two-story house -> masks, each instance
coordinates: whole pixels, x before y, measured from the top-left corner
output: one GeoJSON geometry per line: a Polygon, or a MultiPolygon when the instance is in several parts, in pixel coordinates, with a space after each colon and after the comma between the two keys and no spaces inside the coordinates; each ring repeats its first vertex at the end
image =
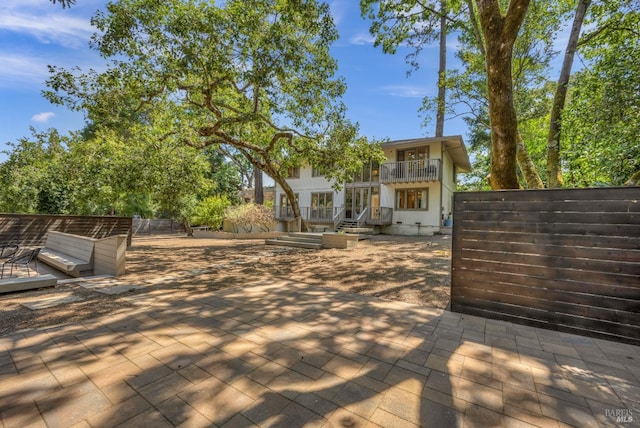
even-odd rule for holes
{"type": "MultiPolygon", "coordinates": [[[[314,166],[304,166],[292,169],[287,180],[296,195],[303,220],[310,225],[326,225],[329,230],[336,230],[344,226],[373,228],[380,233],[410,235],[439,232],[452,210],[453,194],[456,188],[456,177],[459,172],[469,172],[471,168],[470,161],[461,136],[439,137],[392,141],[380,144],[387,160],[380,164],[374,163],[366,164],[353,178],[351,182],[345,183],[340,191],[335,191],[329,181],[314,166]]],[[[294,218],[288,199],[280,186],[276,185],[275,215],[281,230],[286,230],[286,223],[294,218]]]]}

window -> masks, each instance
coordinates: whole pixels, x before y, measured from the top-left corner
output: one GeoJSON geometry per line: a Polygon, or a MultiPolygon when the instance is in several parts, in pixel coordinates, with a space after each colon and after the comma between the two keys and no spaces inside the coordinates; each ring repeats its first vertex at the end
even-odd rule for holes
{"type": "Polygon", "coordinates": [[[289,167],[287,171],[287,178],[300,178],[300,168],[297,166],[293,167],[289,167]]]}
{"type": "Polygon", "coordinates": [[[324,192],[320,193],[312,193],[311,200],[311,204],[312,208],[319,208],[332,207],[333,192],[324,192]]]}
{"type": "MultiPolygon", "coordinates": [[[[279,200],[280,203],[279,208],[279,216],[277,216],[281,218],[286,217],[293,217],[293,212],[290,201],[285,193],[281,193],[279,200]]],[[[296,192],[295,197],[296,201],[298,201],[299,196],[296,192]]]]}
{"type": "Polygon", "coordinates": [[[359,183],[360,182],[364,183],[373,182],[379,182],[379,162],[366,162],[360,170],[354,173],[353,178],[353,182],[359,183]]]}
{"type": "Polygon", "coordinates": [[[333,192],[320,192],[316,193],[311,193],[311,218],[316,219],[331,219],[333,215],[333,192]]]}
{"type": "Polygon", "coordinates": [[[321,177],[326,176],[328,171],[333,168],[335,167],[335,163],[332,163],[329,165],[312,166],[312,177],[321,177]]]}
{"type": "Polygon", "coordinates": [[[379,182],[380,168],[379,162],[375,161],[371,164],[372,171],[371,172],[371,181],[374,182],[379,182]]]}
{"type": "Polygon", "coordinates": [[[407,161],[424,160],[429,159],[429,146],[422,147],[403,150],[397,150],[397,161],[400,162],[407,161]]]}
{"type": "Polygon", "coordinates": [[[312,177],[322,177],[326,175],[327,171],[327,167],[323,166],[317,166],[319,167],[313,166],[312,169],[312,177]]]}
{"type": "Polygon", "coordinates": [[[399,210],[428,210],[428,189],[398,189],[396,192],[396,201],[395,208],[399,210]]]}

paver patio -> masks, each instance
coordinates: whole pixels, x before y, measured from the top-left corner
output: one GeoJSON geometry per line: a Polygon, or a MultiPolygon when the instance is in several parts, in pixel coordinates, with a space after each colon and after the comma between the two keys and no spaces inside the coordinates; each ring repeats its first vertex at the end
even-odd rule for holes
{"type": "Polygon", "coordinates": [[[445,427],[486,427],[637,426],[640,419],[640,347],[484,319],[280,280],[256,282],[212,292],[200,284],[186,299],[174,300],[169,292],[157,290],[126,295],[136,308],[81,323],[75,323],[0,337],[0,426],[5,427],[212,426],[235,427],[253,426],[402,427],[422,426],[445,427]]]}

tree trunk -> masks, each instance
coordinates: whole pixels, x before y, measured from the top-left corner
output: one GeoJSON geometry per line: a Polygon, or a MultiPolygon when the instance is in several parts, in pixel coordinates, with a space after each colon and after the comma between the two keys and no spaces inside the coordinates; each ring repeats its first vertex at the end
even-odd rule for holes
{"type": "Polygon", "coordinates": [[[260,205],[264,204],[264,198],[263,177],[262,178],[263,171],[258,168],[254,167],[254,203],[260,205]]]}
{"type": "Polygon", "coordinates": [[[549,132],[547,140],[547,184],[549,188],[561,187],[563,183],[560,152],[561,122],[561,115],[564,108],[570,75],[575,54],[577,47],[579,36],[586,12],[592,0],[580,0],[578,4],[564,58],[555,94],[551,114],[549,132]]]}
{"type": "Polygon", "coordinates": [[[486,59],[487,81],[492,146],[491,151],[491,163],[490,184],[493,189],[518,189],[519,185],[516,172],[517,166],[517,118],[513,100],[512,63],[513,45],[515,41],[529,4],[529,0],[512,0],[509,5],[508,14],[503,18],[498,0],[476,0],[482,29],[486,43],[486,59]]]}
{"type": "Polygon", "coordinates": [[[530,156],[525,145],[521,135],[518,132],[517,141],[517,161],[520,169],[527,184],[527,189],[537,189],[544,188],[544,184],[538,173],[537,169],[530,156]]]}
{"type": "Polygon", "coordinates": [[[640,171],[636,171],[624,184],[624,186],[640,186],[640,171]]]}
{"type": "Polygon", "coordinates": [[[295,194],[290,186],[278,169],[277,162],[273,162],[270,158],[268,153],[263,152],[255,156],[245,150],[241,150],[242,153],[255,169],[260,170],[265,173],[274,180],[274,182],[281,186],[287,197],[291,205],[293,212],[295,218],[300,218],[301,226],[301,230],[303,231],[307,230],[306,225],[302,218],[298,202],[295,197],[295,194]]]}
{"type": "Polygon", "coordinates": [[[275,182],[279,184],[285,193],[287,197],[293,212],[294,218],[300,218],[301,224],[301,231],[306,231],[307,229],[306,224],[302,218],[299,205],[294,193],[292,189],[286,180],[279,177],[272,177],[275,182]]]}
{"type": "Polygon", "coordinates": [[[193,230],[187,217],[183,216],[182,219],[183,226],[188,237],[192,237],[193,235],[193,230]]]}
{"type": "Polygon", "coordinates": [[[439,56],[438,88],[437,103],[436,122],[435,137],[442,137],[444,133],[445,107],[446,97],[446,55],[447,51],[446,38],[446,22],[447,0],[441,0],[441,6],[440,11],[441,15],[440,20],[440,33],[439,56]]]}

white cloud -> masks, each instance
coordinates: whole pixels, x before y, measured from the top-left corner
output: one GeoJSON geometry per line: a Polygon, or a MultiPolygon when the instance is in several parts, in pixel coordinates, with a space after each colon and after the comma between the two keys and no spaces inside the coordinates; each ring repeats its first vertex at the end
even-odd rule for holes
{"type": "Polygon", "coordinates": [[[51,112],[43,112],[33,116],[31,119],[32,121],[40,123],[45,123],[55,116],[55,113],[51,112]]]}
{"type": "Polygon", "coordinates": [[[347,13],[347,10],[349,5],[348,1],[342,0],[334,0],[330,4],[330,8],[332,17],[333,17],[334,23],[337,27],[342,21],[347,13]]]}
{"type": "Polygon", "coordinates": [[[90,24],[90,17],[84,9],[78,6],[64,9],[58,4],[54,5],[45,0],[1,0],[0,5],[0,29],[22,36],[33,37],[43,44],[57,44],[69,48],[76,48],[86,46],[90,36],[95,31],[90,24]]]}
{"type": "Polygon", "coordinates": [[[48,75],[46,64],[44,60],[34,57],[21,55],[0,51],[0,64],[3,64],[0,68],[0,86],[4,86],[4,83],[9,82],[12,84],[19,82],[26,83],[42,83],[48,75]]]}
{"type": "Polygon", "coordinates": [[[432,94],[433,90],[431,88],[423,86],[403,85],[388,85],[380,88],[381,91],[387,94],[395,97],[410,98],[423,98],[428,95],[432,94]]]}
{"type": "Polygon", "coordinates": [[[38,39],[41,43],[55,43],[67,47],[71,47],[75,48],[85,46],[88,42],[89,38],[93,33],[93,29],[87,19],[69,16],[63,16],[54,14],[37,16],[24,14],[11,11],[9,14],[0,14],[0,29],[34,37],[38,39]]]}
{"type": "Polygon", "coordinates": [[[361,32],[356,34],[350,38],[349,42],[354,45],[371,45],[374,43],[375,39],[373,36],[368,33],[361,32]]]}

